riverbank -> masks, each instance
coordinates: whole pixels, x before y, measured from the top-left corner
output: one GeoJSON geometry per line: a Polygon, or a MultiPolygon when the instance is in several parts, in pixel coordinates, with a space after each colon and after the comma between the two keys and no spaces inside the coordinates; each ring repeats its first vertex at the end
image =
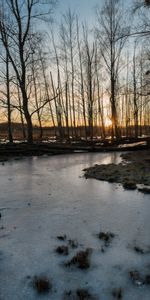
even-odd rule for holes
{"type": "Polygon", "coordinates": [[[53,155],[66,154],[80,152],[97,152],[130,151],[134,151],[141,150],[150,149],[149,138],[127,139],[122,138],[120,141],[102,140],[97,140],[87,141],[83,140],[75,141],[62,141],[36,142],[32,143],[34,144],[29,144],[26,142],[4,143],[0,143],[0,158],[5,159],[9,157],[22,156],[30,156],[53,155]]]}
{"type": "Polygon", "coordinates": [[[125,153],[121,155],[122,161],[121,163],[117,164],[107,164],[95,165],[92,167],[85,169],[85,177],[88,178],[94,178],[98,180],[106,181],[110,182],[119,183],[126,189],[133,190],[137,189],[141,192],[145,193],[150,194],[150,153],[149,149],[144,151],[139,151],[135,152],[125,153]]]}

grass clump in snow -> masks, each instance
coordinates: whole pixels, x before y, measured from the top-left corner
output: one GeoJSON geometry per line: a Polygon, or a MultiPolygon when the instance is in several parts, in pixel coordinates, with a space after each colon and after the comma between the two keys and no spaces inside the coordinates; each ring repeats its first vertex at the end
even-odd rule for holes
{"type": "Polygon", "coordinates": [[[99,239],[104,241],[106,243],[110,243],[112,239],[113,239],[115,235],[113,233],[109,232],[100,232],[98,235],[99,239]]]}
{"type": "Polygon", "coordinates": [[[52,285],[47,277],[41,277],[35,276],[33,280],[33,286],[39,294],[43,294],[47,293],[52,289],[52,285]]]}
{"type": "Polygon", "coordinates": [[[56,249],[56,253],[60,254],[61,255],[67,256],[69,253],[69,251],[68,246],[58,246],[56,249]]]}
{"type": "Polygon", "coordinates": [[[78,241],[75,239],[69,239],[68,242],[69,246],[73,249],[73,248],[77,248],[78,246],[78,241]]]}
{"type": "Polygon", "coordinates": [[[88,269],[90,266],[90,255],[92,251],[92,250],[88,248],[84,251],[81,251],[77,252],[75,256],[73,256],[71,260],[66,263],[65,264],[66,267],[70,267],[70,266],[74,265],[81,269],[88,269]]]}
{"type": "Polygon", "coordinates": [[[101,248],[101,252],[105,253],[103,252],[105,252],[105,248],[109,246],[112,241],[112,240],[115,236],[113,233],[109,232],[102,232],[102,231],[98,234],[98,238],[103,242],[103,246],[101,248]]]}
{"type": "Polygon", "coordinates": [[[135,285],[140,286],[144,284],[144,280],[139,271],[135,270],[132,271],[131,272],[130,270],[129,275],[132,281],[135,285]]]}
{"type": "Polygon", "coordinates": [[[65,233],[64,235],[61,235],[57,236],[57,239],[61,241],[65,241],[67,237],[65,233]]]}
{"type": "Polygon", "coordinates": [[[113,288],[112,295],[115,299],[122,299],[123,297],[123,292],[122,288],[115,288],[114,290],[113,288]]]}
{"type": "Polygon", "coordinates": [[[75,291],[69,291],[64,293],[64,300],[96,300],[97,298],[91,294],[88,290],[89,289],[78,289],[75,291]]]}

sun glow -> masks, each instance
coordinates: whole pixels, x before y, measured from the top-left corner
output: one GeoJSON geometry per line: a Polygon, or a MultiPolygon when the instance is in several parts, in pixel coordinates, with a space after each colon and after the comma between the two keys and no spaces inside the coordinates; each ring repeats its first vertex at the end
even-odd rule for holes
{"type": "Polygon", "coordinates": [[[111,119],[107,117],[105,120],[105,125],[106,127],[110,127],[112,124],[112,120],[111,119]]]}

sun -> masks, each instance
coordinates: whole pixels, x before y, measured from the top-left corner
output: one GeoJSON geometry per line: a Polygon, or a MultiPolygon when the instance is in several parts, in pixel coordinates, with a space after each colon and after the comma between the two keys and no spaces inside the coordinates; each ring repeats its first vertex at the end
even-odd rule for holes
{"type": "Polygon", "coordinates": [[[107,117],[105,120],[105,125],[106,127],[110,127],[112,124],[112,120],[111,119],[107,117]]]}

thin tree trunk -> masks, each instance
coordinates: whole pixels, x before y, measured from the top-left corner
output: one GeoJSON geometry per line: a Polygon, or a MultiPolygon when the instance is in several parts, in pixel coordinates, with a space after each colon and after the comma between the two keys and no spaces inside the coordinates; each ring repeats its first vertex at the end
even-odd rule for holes
{"type": "Polygon", "coordinates": [[[8,138],[10,143],[13,143],[12,129],[11,118],[11,112],[10,97],[10,85],[9,70],[9,60],[8,55],[6,50],[6,81],[7,97],[7,104],[8,120],[8,138]]]}
{"type": "Polygon", "coordinates": [[[87,140],[87,129],[86,114],[85,102],[84,89],[83,71],[82,64],[82,59],[81,50],[79,36],[79,31],[78,18],[77,21],[77,35],[78,51],[79,59],[80,69],[80,73],[81,89],[81,97],[82,101],[83,113],[84,126],[85,130],[85,137],[87,140]]]}
{"type": "Polygon", "coordinates": [[[34,63],[32,62],[32,70],[33,82],[34,88],[35,102],[37,110],[37,114],[40,130],[40,134],[39,138],[41,139],[43,135],[43,131],[42,126],[40,112],[38,103],[37,90],[36,80],[35,76],[34,65],[33,65],[34,63]]]}
{"type": "Polygon", "coordinates": [[[68,110],[68,84],[66,81],[65,88],[65,95],[66,103],[65,118],[66,122],[67,136],[68,141],[70,139],[69,136],[69,125],[68,110]]]}
{"type": "MultiPolygon", "coordinates": [[[[105,130],[104,119],[103,110],[101,106],[100,88],[99,81],[98,71],[97,64],[98,64],[97,57],[97,44],[96,46],[95,61],[95,69],[97,84],[97,92],[98,102],[98,106],[99,122],[99,126],[101,126],[102,130],[102,138],[105,138],[106,137],[105,130]]],[[[103,97],[103,93],[102,91],[102,95],[103,97]]]]}
{"type": "Polygon", "coordinates": [[[26,134],[24,121],[22,109],[21,110],[22,107],[20,95],[19,87],[17,84],[18,98],[20,110],[20,116],[22,127],[22,132],[24,140],[26,139],[26,134]]]}
{"type": "Polygon", "coordinates": [[[134,111],[134,120],[135,134],[136,139],[138,136],[138,112],[137,97],[137,90],[136,75],[136,58],[135,56],[136,44],[134,48],[133,64],[133,89],[134,93],[133,95],[134,111]]]}

